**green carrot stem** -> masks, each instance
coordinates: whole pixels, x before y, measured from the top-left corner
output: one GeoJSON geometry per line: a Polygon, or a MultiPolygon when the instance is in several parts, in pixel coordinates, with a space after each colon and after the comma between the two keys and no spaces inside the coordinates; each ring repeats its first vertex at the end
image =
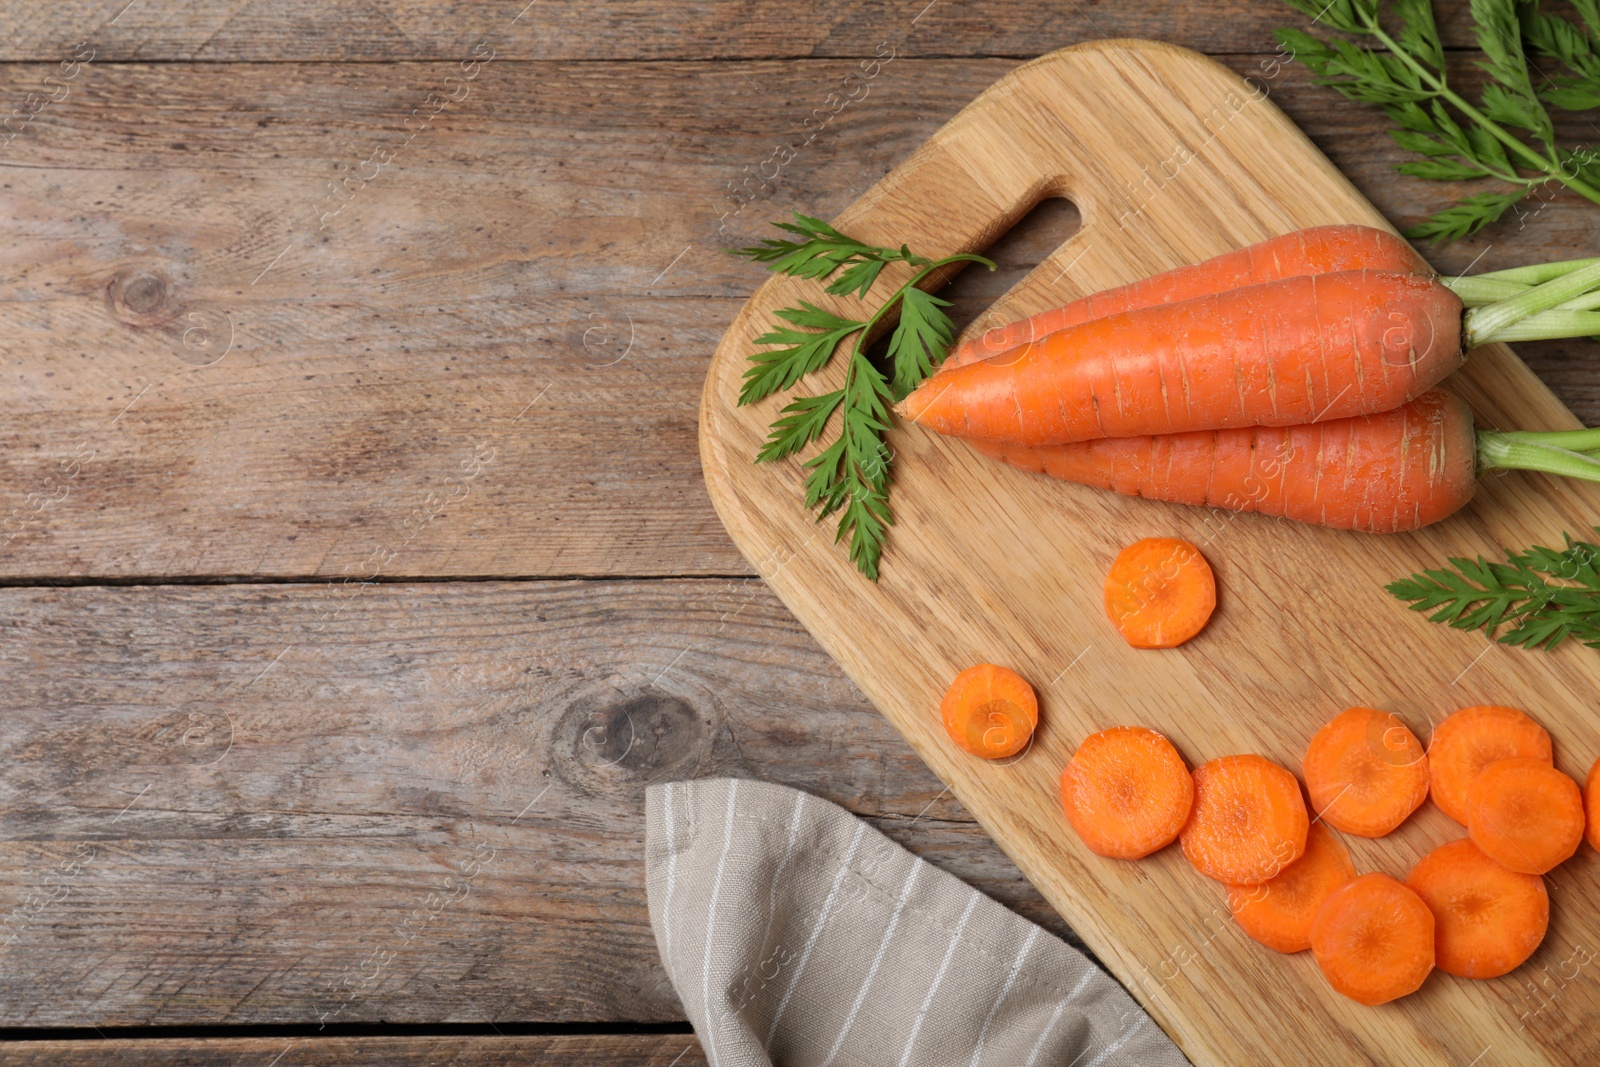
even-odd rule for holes
{"type": "Polygon", "coordinates": [[[1438,280],[1454,292],[1468,309],[1483,306],[1526,292],[1530,285],[1497,279],[1486,275],[1468,276],[1442,277],[1438,280]]]}
{"type": "MultiPolygon", "coordinates": [[[[1600,258],[1587,258],[1520,267],[1472,275],[1440,277],[1439,281],[1457,294],[1468,308],[1483,306],[1521,294],[1536,285],[1562,277],[1580,269],[1600,263],[1600,258]]],[[[1568,301],[1559,307],[1577,310],[1584,310],[1600,305],[1592,304],[1579,305],[1574,301],[1568,301]]]]}
{"type": "Polygon", "coordinates": [[[1590,481],[1600,482],[1600,458],[1559,446],[1551,441],[1570,440],[1576,433],[1593,433],[1597,431],[1562,431],[1547,433],[1480,431],[1477,435],[1477,470],[1512,469],[1529,470],[1590,481]]]}
{"type": "Polygon", "coordinates": [[[1600,307],[1600,291],[1595,291],[1583,295],[1558,305],[1553,311],[1590,311],[1600,307]]]}
{"type": "Polygon", "coordinates": [[[1574,311],[1557,308],[1534,315],[1514,323],[1495,333],[1491,338],[1474,340],[1471,345],[1487,343],[1491,340],[1497,342],[1517,342],[1582,337],[1600,335],[1600,311],[1574,311]]]}
{"type": "Polygon", "coordinates": [[[1569,431],[1495,431],[1498,435],[1509,441],[1535,443],[1575,452],[1589,453],[1600,449],[1600,427],[1569,431]]]}
{"type": "Polygon", "coordinates": [[[1569,274],[1576,270],[1600,263],[1600,256],[1563,261],[1558,261],[1486,272],[1471,276],[1475,279],[1491,279],[1529,285],[1537,285],[1569,274]]]}
{"type": "MultiPolygon", "coordinates": [[[[1463,337],[1466,348],[1470,348],[1495,341],[1540,339],[1585,335],[1595,332],[1594,326],[1576,319],[1566,320],[1558,318],[1545,319],[1531,337],[1527,331],[1514,332],[1514,327],[1525,320],[1585,294],[1600,284],[1600,260],[1588,266],[1576,269],[1552,280],[1536,285],[1514,296],[1469,310],[1463,319],[1463,337]]],[[[1583,312],[1557,312],[1558,316],[1588,314],[1583,312]]]]}

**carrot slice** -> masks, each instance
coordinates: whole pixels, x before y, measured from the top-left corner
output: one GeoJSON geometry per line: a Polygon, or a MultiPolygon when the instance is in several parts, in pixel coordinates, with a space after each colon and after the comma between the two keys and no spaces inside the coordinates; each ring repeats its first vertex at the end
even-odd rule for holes
{"type": "Polygon", "coordinates": [[[1365,1005],[1379,1005],[1417,990],[1434,967],[1435,958],[1435,916],[1417,893],[1387,874],[1371,873],[1353,879],[1327,896],[1313,921],[1311,935],[1312,951],[1325,976],[1338,992],[1365,1005]]]}
{"type": "Polygon", "coordinates": [[[1191,864],[1205,876],[1233,885],[1255,885],[1272,878],[1304,853],[1310,822],[1298,782],[1290,772],[1258,755],[1237,755],[1211,760],[1193,771],[1195,795],[1192,813],[1180,835],[1183,849],[1191,864]]]}
{"type": "Polygon", "coordinates": [[[1193,544],[1178,538],[1145,538],[1124,548],[1115,559],[1106,578],[1104,596],[1108,616],[1125,639],[1135,648],[1167,648],[1179,645],[1196,635],[1207,623],[1215,607],[1216,592],[1212,570],[1200,551],[1193,544]]]}
{"type": "Polygon", "coordinates": [[[1294,953],[1309,949],[1312,922],[1321,904],[1332,891],[1358,876],[1347,849],[1321,821],[1310,825],[1304,853],[1275,876],[1257,885],[1228,885],[1229,906],[1234,919],[1249,937],[1279,952],[1294,953]]]}
{"type": "Polygon", "coordinates": [[[1469,839],[1459,839],[1434,850],[1417,863],[1405,881],[1422,899],[1436,919],[1435,942],[1436,966],[1447,973],[1465,978],[1486,979],[1506,974],[1524,962],[1543,940],[1549,923],[1549,898],[1543,879],[1538,875],[1516,872],[1491,859],[1469,839]]]}
{"type": "Polygon", "coordinates": [[[1600,784],[1600,759],[1596,759],[1586,777],[1584,788],[1586,821],[1586,835],[1591,846],[1600,849],[1600,784]]]}
{"type": "Polygon", "coordinates": [[[1467,823],[1466,791],[1471,781],[1491,762],[1517,757],[1533,757],[1548,763],[1553,762],[1550,737],[1543,728],[1519,710],[1500,706],[1473,706],[1456,711],[1440,723],[1433,733],[1428,751],[1430,790],[1433,801],[1448,816],[1463,825],[1467,823]]]}
{"type": "Polygon", "coordinates": [[[965,751],[987,758],[1001,758],[1015,754],[1028,744],[1038,720],[1037,700],[1032,687],[1014,671],[991,664],[978,664],[959,673],[942,699],[941,712],[946,730],[954,742],[965,751]]]}
{"type": "Polygon", "coordinates": [[[1181,756],[1165,736],[1143,727],[1121,726],[1099,732],[1086,738],[1064,770],[1060,782],[1066,817],[1085,844],[1096,854],[1113,858],[1138,859],[1175,841],[1189,816],[1194,798],[1194,782],[1181,756]]]}
{"type": "Polygon", "coordinates": [[[1468,827],[1472,841],[1488,856],[1512,870],[1532,874],[1543,874],[1573,855],[1583,837],[1585,826],[1583,798],[1576,782],[1544,760],[1522,757],[1489,763],[1467,789],[1468,827]]]}
{"type": "Polygon", "coordinates": [[[1342,712],[1313,736],[1303,761],[1303,770],[1313,809],[1336,830],[1367,837],[1382,837],[1397,828],[1427,798],[1429,783],[1427,757],[1422,744],[1395,714],[1370,708],[1355,707],[1342,712]]]}

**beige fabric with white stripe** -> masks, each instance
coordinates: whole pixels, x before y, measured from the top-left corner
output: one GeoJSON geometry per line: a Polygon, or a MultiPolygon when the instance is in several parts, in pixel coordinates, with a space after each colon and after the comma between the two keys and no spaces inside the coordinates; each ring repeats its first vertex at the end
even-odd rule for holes
{"type": "Polygon", "coordinates": [[[710,779],[654,786],[648,791],[646,851],[649,911],[665,966],[713,1067],[1183,1067],[1184,1057],[1125,991],[1076,950],[900,847],[840,807],[795,789],[748,780],[710,779]]]}

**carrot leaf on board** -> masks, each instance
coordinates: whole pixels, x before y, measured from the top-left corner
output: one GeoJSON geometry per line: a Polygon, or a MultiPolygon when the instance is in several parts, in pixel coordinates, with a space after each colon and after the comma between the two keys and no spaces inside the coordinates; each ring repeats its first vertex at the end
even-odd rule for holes
{"type": "Polygon", "coordinates": [[[1481,630],[1492,638],[1500,627],[1510,627],[1496,639],[1501,643],[1553,650],[1569,637],[1589,647],[1600,649],[1600,545],[1573,539],[1564,533],[1566,548],[1558,550],[1536,545],[1521,553],[1508,551],[1506,563],[1456,557],[1448,559],[1449,568],[1431,569],[1388,584],[1386,590],[1416,611],[1433,612],[1427,618],[1463,630],[1481,630]]]}
{"type": "Polygon", "coordinates": [[[1277,31],[1279,45],[1311,70],[1318,80],[1354,101],[1380,105],[1397,127],[1390,134],[1402,148],[1420,157],[1396,166],[1404,174],[1440,181],[1491,180],[1510,188],[1472,193],[1405,231],[1407,237],[1438,242],[1464,238],[1501,218],[1527,197],[1555,183],[1600,204],[1600,155],[1588,147],[1559,147],[1547,105],[1572,111],[1600,107],[1600,0],[1572,0],[1582,24],[1542,11],[1533,0],[1469,0],[1477,43],[1484,56],[1477,64],[1489,78],[1475,102],[1451,83],[1430,0],[1284,0],[1317,26],[1345,35],[1322,38],[1294,28],[1277,31]]]}
{"type": "Polygon", "coordinates": [[[765,265],[771,271],[814,281],[830,280],[824,291],[833,296],[852,296],[863,301],[888,263],[903,262],[916,271],[875,310],[860,319],[845,318],[807,302],[774,312],[784,323],[755,339],[758,345],[784,346],[752,353],[738,402],[741,406],[761,401],[825,367],[841,343],[854,334],[844,384],[838,389],[794,399],[782,409],[755,460],[762,463],[783,459],[822,439],[837,413],[840,417],[840,435],[802,465],[810,472],[805,481],[805,507],[818,511],[817,521],[838,513],[836,541],[850,536],[849,558],[866,577],[877,580],[882,549],[893,518],[887,503],[892,455],[883,437],[890,425],[892,405],[913,390],[941,362],[953,338],[953,325],[943,310],[950,303],[916,287],[936,270],[958,262],[977,262],[996,269],[986,258],[965,252],[936,260],[913,254],[904,244],[898,249],[868,245],[843,234],[821,220],[795,212],[795,222],[772,224],[797,239],[769,238],[755,245],[726,251],[765,265]],[[899,320],[887,346],[888,376],[868,355],[865,348],[876,324],[897,311],[899,320]]]}

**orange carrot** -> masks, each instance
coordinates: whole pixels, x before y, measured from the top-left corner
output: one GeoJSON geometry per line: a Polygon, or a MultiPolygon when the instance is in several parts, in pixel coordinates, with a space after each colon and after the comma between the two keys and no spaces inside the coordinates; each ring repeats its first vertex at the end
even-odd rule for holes
{"type": "Polygon", "coordinates": [[[1322,822],[1310,824],[1304,853],[1275,876],[1257,885],[1229,885],[1228,894],[1231,915],[1249,937],[1278,952],[1293,953],[1310,949],[1311,924],[1319,907],[1330,893],[1358,875],[1346,848],[1322,822]]]}
{"type": "Polygon", "coordinates": [[[1600,759],[1597,759],[1587,774],[1584,787],[1586,822],[1586,836],[1591,846],[1600,849],[1600,759]]]}
{"type": "Polygon", "coordinates": [[[1573,855],[1585,834],[1584,802],[1577,782],[1539,758],[1519,757],[1489,763],[1467,787],[1468,828],[1471,840],[1488,856],[1513,871],[1542,875],[1573,855]]]}
{"type": "Polygon", "coordinates": [[[1434,802],[1446,815],[1464,825],[1468,822],[1467,789],[1473,779],[1491,762],[1516,757],[1535,757],[1549,764],[1552,760],[1551,740],[1545,730],[1519,710],[1501,706],[1473,706],[1453,712],[1434,729],[1428,751],[1430,794],[1434,802]]]}
{"type": "Polygon", "coordinates": [[[1215,608],[1216,596],[1214,577],[1207,561],[1195,546],[1178,538],[1145,538],[1124,548],[1115,558],[1105,581],[1104,600],[1108,617],[1131,646],[1143,649],[1176,647],[1196,635],[1205,625],[1215,608]]]}
{"type": "Polygon", "coordinates": [[[1160,733],[1141,727],[1123,726],[1102,731],[1085,738],[1063,772],[1060,784],[1066,816],[1084,843],[1097,855],[1136,860],[1173,842],[1189,817],[1195,791],[1190,773],[1172,743],[1160,733]]]}
{"type": "Polygon", "coordinates": [[[1370,873],[1356,878],[1328,894],[1312,924],[1311,947],[1318,964],[1334,989],[1342,994],[1368,1006],[1382,1004],[1417,990],[1435,965],[1435,917],[1416,892],[1386,874],[1370,873]]]}
{"type": "Polygon", "coordinates": [[[946,730],[954,742],[965,751],[987,758],[1000,758],[1015,754],[1026,746],[1038,722],[1037,700],[1032,687],[1016,673],[1006,668],[990,664],[978,664],[959,673],[941,701],[941,713],[946,730]]]}
{"type": "Polygon", "coordinates": [[[1255,427],[1090,441],[1034,448],[972,439],[969,444],[985,454],[1017,468],[1132,496],[1283,517],[1333,528],[1386,533],[1415,529],[1446,518],[1469,502],[1475,489],[1476,439],[1471,413],[1464,403],[1442,390],[1431,390],[1409,403],[1385,413],[1283,428],[1255,427]]]}
{"type": "Polygon", "coordinates": [[[1435,918],[1436,967],[1451,975],[1484,980],[1506,974],[1524,962],[1544,939],[1549,919],[1549,897],[1541,876],[1513,871],[1488,857],[1470,839],[1461,839],[1437,848],[1421,859],[1406,878],[1406,884],[1421,897],[1435,918]]]}
{"type": "Polygon", "coordinates": [[[1297,859],[1305,851],[1309,820],[1298,782],[1290,772],[1258,755],[1238,755],[1211,760],[1193,771],[1195,798],[1192,813],[1180,836],[1184,853],[1194,867],[1208,877],[1233,885],[1255,885],[1271,878],[1297,859]]]}
{"type": "Polygon", "coordinates": [[[1286,426],[1385,411],[1413,399],[1463,363],[1462,300],[1435,279],[1416,274],[1359,270],[1278,280],[1095,319],[1051,334],[1024,350],[962,366],[928,379],[896,408],[902,415],[938,432],[1029,445],[1259,425],[1286,426]]]}
{"type": "Polygon", "coordinates": [[[1182,266],[1117,288],[1102,291],[991,330],[974,340],[959,345],[941,364],[939,372],[998,355],[1042,339],[1045,335],[1111,314],[1174,302],[1284,278],[1362,269],[1429,274],[1430,269],[1405,240],[1386,231],[1360,225],[1338,224],[1298,230],[1194,264],[1182,266]]]}
{"type": "Polygon", "coordinates": [[[1367,837],[1381,837],[1395,829],[1427,799],[1429,781],[1427,759],[1422,745],[1395,714],[1357,706],[1340,714],[1315,734],[1304,757],[1303,772],[1313,809],[1335,829],[1367,837]]]}

